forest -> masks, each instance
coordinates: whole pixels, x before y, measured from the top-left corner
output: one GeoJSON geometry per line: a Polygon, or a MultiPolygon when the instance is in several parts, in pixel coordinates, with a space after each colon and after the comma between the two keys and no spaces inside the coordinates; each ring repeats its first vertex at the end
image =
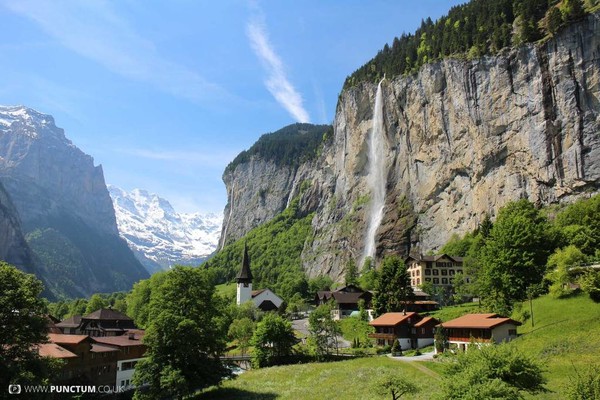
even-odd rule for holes
{"type": "Polygon", "coordinates": [[[584,17],[587,12],[597,11],[600,6],[600,0],[474,0],[464,4],[451,8],[447,15],[434,22],[429,18],[422,20],[420,27],[412,34],[403,33],[400,37],[394,38],[391,45],[387,44],[376,56],[349,76],[344,83],[344,89],[355,86],[362,82],[377,82],[385,76],[409,75],[417,72],[421,66],[447,58],[472,59],[486,55],[495,54],[505,47],[514,46],[540,41],[550,38],[570,23],[584,17]]]}

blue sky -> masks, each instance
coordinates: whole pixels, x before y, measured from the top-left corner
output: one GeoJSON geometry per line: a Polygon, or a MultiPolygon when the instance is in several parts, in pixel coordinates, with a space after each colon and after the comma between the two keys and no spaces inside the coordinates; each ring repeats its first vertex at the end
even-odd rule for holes
{"type": "Polygon", "coordinates": [[[373,57],[384,45],[403,32],[413,32],[427,15],[435,20],[452,6],[465,2],[456,0],[369,0],[244,1],[156,0],[0,0],[0,105],[22,104],[54,116],[57,124],[74,143],[103,166],[106,181],[127,190],[142,188],[167,198],[179,212],[222,212],[227,197],[221,175],[226,165],[241,151],[252,145],[260,135],[298,121],[329,124],[333,121],[336,102],[345,77],[373,57]]]}

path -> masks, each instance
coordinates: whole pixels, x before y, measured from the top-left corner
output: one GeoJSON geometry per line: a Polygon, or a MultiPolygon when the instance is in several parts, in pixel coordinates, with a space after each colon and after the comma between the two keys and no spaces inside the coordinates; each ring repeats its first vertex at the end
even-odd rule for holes
{"type": "Polygon", "coordinates": [[[428,368],[418,361],[432,361],[434,353],[433,351],[431,352],[425,353],[419,356],[411,356],[407,357],[403,356],[399,357],[393,357],[389,354],[388,357],[393,360],[405,362],[411,365],[415,368],[419,370],[427,375],[440,380],[440,375],[436,372],[428,368]]]}

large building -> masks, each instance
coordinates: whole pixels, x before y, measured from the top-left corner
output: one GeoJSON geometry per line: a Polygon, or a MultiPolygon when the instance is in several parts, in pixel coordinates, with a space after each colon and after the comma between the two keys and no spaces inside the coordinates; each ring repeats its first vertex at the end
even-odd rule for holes
{"type": "Polygon", "coordinates": [[[92,336],[118,336],[122,335],[127,331],[131,329],[137,329],[132,319],[119,311],[110,309],[100,309],[82,317],[77,315],[71,317],[59,323],[54,324],[66,334],[80,334],[92,336]]]}
{"type": "Polygon", "coordinates": [[[378,345],[392,345],[397,340],[402,350],[421,348],[433,344],[435,327],[440,322],[433,317],[423,317],[417,313],[413,312],[393,312],[384,314],[368,323],[375,328],[375,332],[368,335],[371,338],[377,340],[378,345]]]}
{"type": "Polygon", "coordinates": [[[417,256],[410,256],[405,259],[405,264],[411,279],[411,286],[415,289],[427,282],[431,283],[435,286],[439,286],[449,288],[453,287],[455,274],[464,273],[463,266],[463,258],[441,254],[442,255],[426,256],[421,255],[417,256]]]}

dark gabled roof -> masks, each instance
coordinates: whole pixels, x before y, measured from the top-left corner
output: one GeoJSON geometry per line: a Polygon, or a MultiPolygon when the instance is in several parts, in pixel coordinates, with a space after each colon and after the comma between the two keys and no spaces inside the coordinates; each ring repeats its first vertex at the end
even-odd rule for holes
{"type": "Polygon", "coordinates": [[[361,298],[362,299],[368,300],[368,292],[333,292],[331,295],[338,304],[357,304],[361,298]]]}
{"type": "Polygon", "coordinates": [[[122,320],[120,321],[132,320],[131,318],[124,314],[116,310],[110,309],[100,309],[82,317],[82,319],[91,320],[122,320]]]}
{"type": "Polygon", "coordinates": [[[238,282],[251,282],[253,278],[250,268],[250,257],[249,257],[246,244],[244,244],[244,249],[241,268],[240,272],[237,274],[236,278],[238,282]]]}
{"type": "Polygon", "coordinates": [[[62,328],[74,328],[79,326],[81,322],[81,315],[74,315],[56,324],[57,327],[62,328]]]}
{"type": "Polygon", "coordinates": [[[334,291],[337,292],[353,293],[358,292],[363,293],[364,291],[359,287],[353,284],[349,284],[349,285],[342,287],[334,291]]]}
{"type": "Polygon", "coordinates": [[[445,257],[450,259],[456,262],[463,262],[464,258],[463,257],[455,256],[451,256],[447,254],[440,254],[436,255],[411,255],[405,258],[405,261],[409,259],[412,259],[417,261],[421,261],[430,262],[437,261],[442,258],[445,257]]]}

